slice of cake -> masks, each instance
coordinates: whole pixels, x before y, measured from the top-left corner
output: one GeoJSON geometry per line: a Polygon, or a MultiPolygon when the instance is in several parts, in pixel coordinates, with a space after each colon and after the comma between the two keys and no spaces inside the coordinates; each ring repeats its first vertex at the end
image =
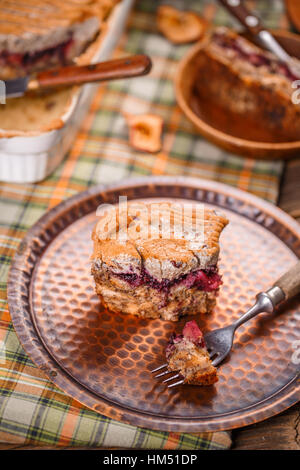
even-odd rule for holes
{"type": "Polygon", "coordinates": [[[179,335],[173,334],[166,349],[166,357],[168,365],[168,369],[171,371],[177,371],[183,379],[185,384],[204,385],[211,385],[218,381],[217,370],[212,364],[206,347],[203,335],[196,322],[194,321],[187,322],[183,329],[182,334],[179,335]]]}
{"type": "Polygon", "coordinates": [[[219,254],[219,236],[228,221],[225,216],[217,211],[204,208],[202,204],[197,205],[174,203],[140,203],[130,202],[126,207],[113,206],[102,215],[93,232],[94,249],[92,259],[92,272],[96,285],[96,291],[104,305],[115,313],[121,312],[147,318],[162,318],[166,320],[177,321],[182,315],[211,313],[215,303],[219,287],[222,281],[217,266],[219,254]]]}
{"type": "Polygon", "coordinates": [[[5,80],[23,76],[47,68],[65,65],[71,62],[80,55],[102,29],[103,23],[109,11],[117,1],[113,0],[55,0],[51,1],[45,0],[38,1],[32,0],[3,0],[0,5],[0,78],[5,80]]]}
{"type": "MultiPolygon", "coordinates": [[[[271,53],[260,48],[235,32],[224,27],[219,27],[212,31],[197,58],[197,73],[199,78],[195,82],[195,95],[198,99],[198,106],[201,110],[201,102],[214,102],[226,112],[234,114],[235,120],[239,119],[252,122],[253,134],[258,140],[262,140],[261,133],[266,140],[279,142],[299,140],[300,130],[300,107],[292,102],[292,96],[296,88],[292,86],[298,77],[290,64],[280,60],[271,53]],[[264,133],[261,129],[255,130],[258,122],[263,122],[264,133]]],[[[246,138],[249,138],[250,126],[245,125],[246,138]]],[[[232,120],[227,118],[229,133],[232,120]]],[[[294,60],[298,63],[300,69],[300,61],[294,60]]]]}

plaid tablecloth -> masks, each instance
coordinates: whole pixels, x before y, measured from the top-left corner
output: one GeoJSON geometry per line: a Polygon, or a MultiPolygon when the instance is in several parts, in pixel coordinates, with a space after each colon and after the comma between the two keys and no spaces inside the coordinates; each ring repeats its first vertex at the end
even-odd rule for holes
{"type": "MultiPolygon", "coordinates": [[[[155,11],[158,1],[143,0],[137,2],[126,33],[123,37],[117,53],[147,53],[153,58],[154,68],[149,76],[132,80],[113,82],[100,88],[89,112],[69,154],[61,165],[49,178],[38,184],[1,184],[0,195],[0,443],[24,445],[86,446],[180,449],[211,449],[228,448],[231,444],[230,434],[225,432],[192,434],[161,432],[138,428],[114,421],[89,410],[56,388],[32,362],[22,348],[12,326],[6,299],[6,284],[10,262],[19,243],[29,227],[37,221],[46,211],[66,198],[96,183],[109,183],[130,176],[139,176],[153,174],[186,175],[217,180],[252,192],[264,198],[276,203],[282,169],[282,162],[257,161],[232,155],[214,146],[196,134],[191,124],[184,118],[174,100],[173,82],[178,62],[190,46],[174,46],[156,32],[155,11]],[[128,143],[127,129],[121,111],[136,113],[149,112],[161,115],[164,121],[163,150],[155,155],[143,153],[133,150],[128,143]]],[[[258,0],[255,5],[269,26],[289,27],[280,0],[258,0]]],[[[219,24],[232,24],[227,14],[212,1],[201,0],[188,2],[173,2],[199,11],[208,19],[219,24]]]]}

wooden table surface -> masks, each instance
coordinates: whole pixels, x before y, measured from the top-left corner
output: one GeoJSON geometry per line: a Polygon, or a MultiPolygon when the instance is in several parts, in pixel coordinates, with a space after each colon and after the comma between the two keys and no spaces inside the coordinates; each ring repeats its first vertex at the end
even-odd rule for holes
{"type": "MultiPolygon", "coordinates": [[[[300,403],[277,416],[260,423],[237,430],[233,431],[233,449],[247,449],[268,450],[272,449],[285,450],[300,450],[300,403]]],[[[300,159],[295,159],[286,163],[285,172],[283,177],[278,205],[285,211],[295,218],[300,224],[300,159]]]]}
{"type": "MultiPolygon", "coordinates": [[[[233,449],[236,450],[300,450],[300,403],[279,415],[257,424],[238,429],[233,431],[233,449]]],[[[281,186],[280,195],[278,205],[300,222],[300,158],[287,162],[281,186]]],[[[38,447],[13,445],[0,445],[0,450],[5,449],[28,449],[29,451],[38,447]]],[[[63,447],[59,450],[68,449],[76,449],[73,447],[63,447]]],[[[58,449],[54,447],[43,447],[43,449],[58,449]]],[[[82,447],[79,449],[92,449],[89,447],[82,447]]]]}

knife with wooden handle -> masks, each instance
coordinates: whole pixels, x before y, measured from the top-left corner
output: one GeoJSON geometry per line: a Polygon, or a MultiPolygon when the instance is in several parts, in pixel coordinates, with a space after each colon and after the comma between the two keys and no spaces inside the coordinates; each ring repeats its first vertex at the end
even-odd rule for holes
{"type": "Polygon", "coordinates": [[[69,66],[56,69],[52,69],[40,72],[33,77],[24,77],[12,80],[5,81],[5,89],[6,97],[8,98],[21,96],[28,91],[50,89],[63,86],[80,85],[87,83],[130,78],[144,75],[149,73],[152,66],[151,59],[145,55],[136,55],[119,59],[93,64],[82,66],[69,66]]]}

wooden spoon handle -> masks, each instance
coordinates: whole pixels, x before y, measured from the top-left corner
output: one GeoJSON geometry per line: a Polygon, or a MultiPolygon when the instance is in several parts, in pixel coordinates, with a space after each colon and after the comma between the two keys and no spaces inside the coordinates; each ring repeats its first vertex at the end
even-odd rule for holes
{"type": "Polygon", "coordinates": [[[262,24],[260,20],[256,15],[249,11],[247,7],[243,4],[242,0],[219,0],[229,12],[239,20],[246,28],[252,34],[256,36],[258,33],[264,29],[262,24]]]}
{"type": "Polygon", "coordinates": [[[273,287],[280,287],[283,291],[285,295],[285,300],[286,300],[300,293],[300,261],[298,261],[289,271],[282,276],[274,283],[273,287]]]}
{"type": "Polygon", "coordinates": [[[28,88],[32,90],[35,89],[62,86],[79,85],[90,82],[97,82],[117,79],[128,78],[144,75],[150,72],[152,66],[151,59],[145,55],[136,55],[134,56],[93,64],[82,66],[70,66],[41,72],[36,75],[34,79],[29,82],[28,88]]]}

